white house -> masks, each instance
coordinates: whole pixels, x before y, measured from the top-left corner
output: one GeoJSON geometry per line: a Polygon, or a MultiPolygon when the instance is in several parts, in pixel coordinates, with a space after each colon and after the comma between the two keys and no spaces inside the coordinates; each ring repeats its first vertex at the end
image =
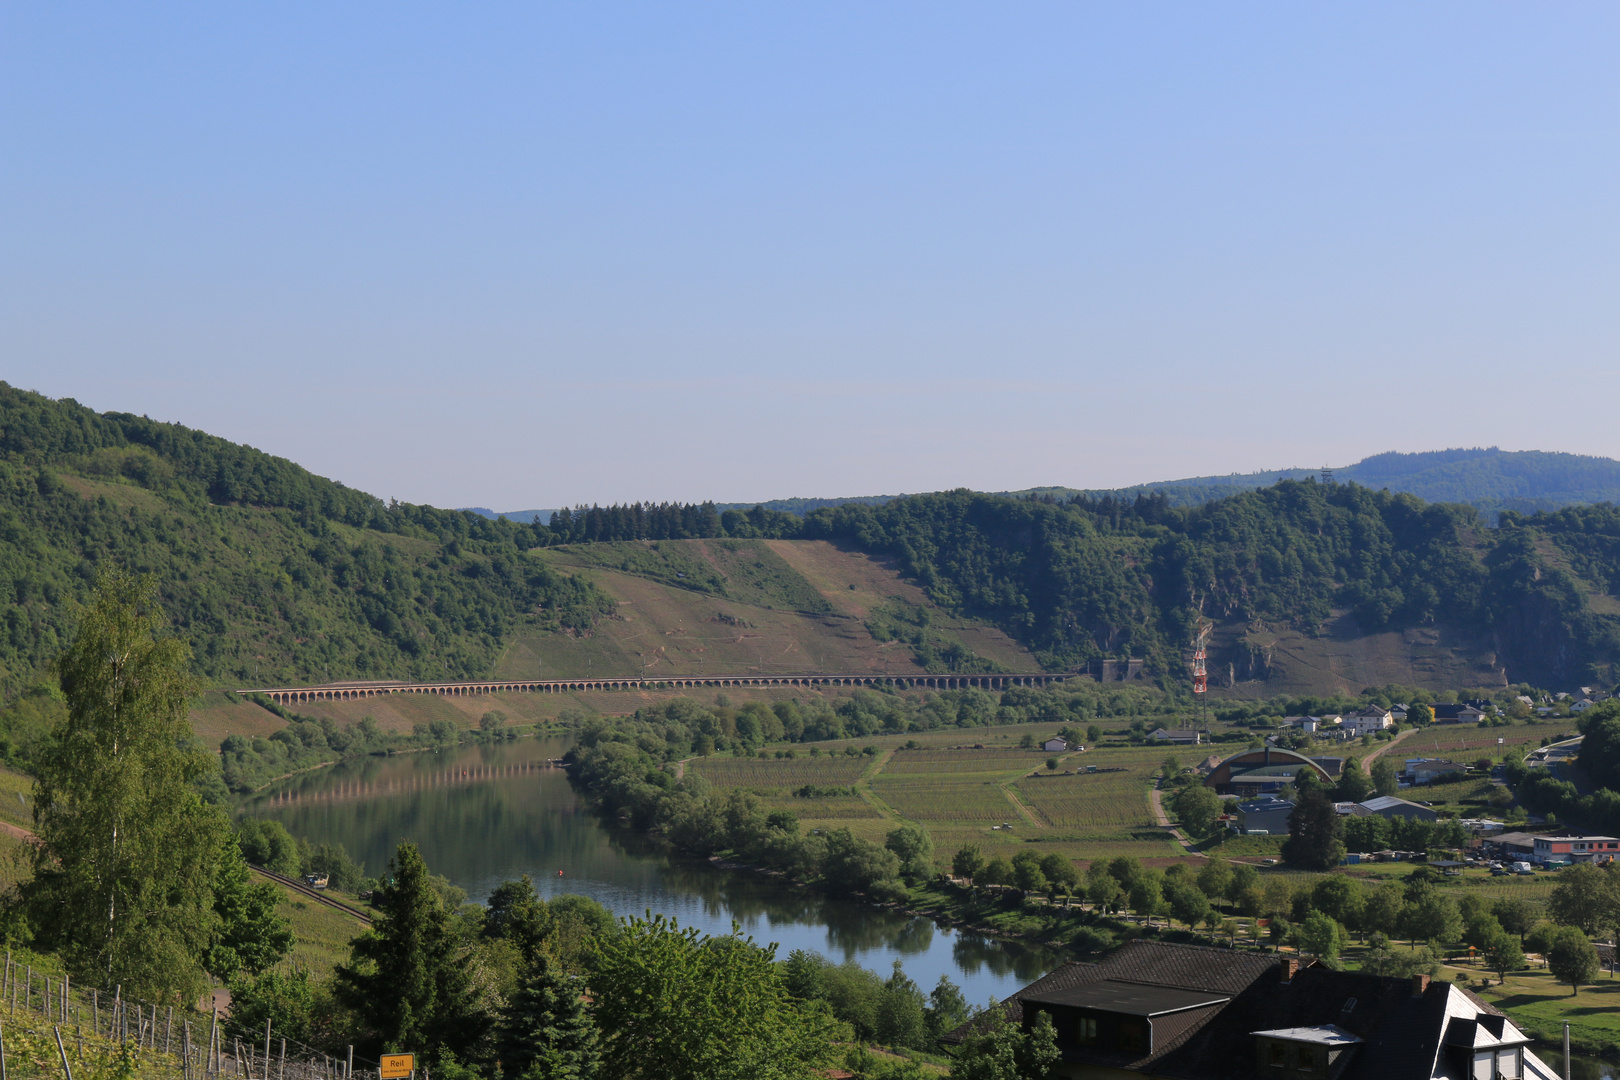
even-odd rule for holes
{"type": "Polygon", "coordinates": [[[1046,741],[1042,744],[1042,750],[1049,752],[1062,752],[1068,750],[1068,744],[1063,738],[1053,738],[1046,741]]]}
{"type": "Polygon", "coordinates": [[[1390,710],[1374,706],[1368,706],[1345,715],[1343,719],[1343,727],[1346,732],[1355,736],[1383,731],[1392,727],[1394,722],[1390,710]]]}
{"type": "Polygon", "coordinates": [[[1177,744],[1194,745],[1200,744],[1202,740],[1201,733],[1195,729],[1168,729],[1161,727],[1150,733],[1147,737],[1152,740],[1177,744]]]}

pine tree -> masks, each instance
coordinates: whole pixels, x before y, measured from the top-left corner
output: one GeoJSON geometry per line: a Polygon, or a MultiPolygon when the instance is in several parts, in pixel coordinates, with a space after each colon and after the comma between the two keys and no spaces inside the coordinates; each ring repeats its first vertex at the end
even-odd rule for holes
{"type": "Polygon", "coordinates": [[[497,1033],[499,1056],[506,1076],[531,1080],[591,1080],[599,1074],[600,1054],[598,1031],[585,1006],[579,984],[571,977],[554,969],[547,955],[538,953],[520,988],[502,1012],[497,1033]]]}
{"type": "Polygon", "coordinates": [[[125,994],[156,999],[170,994],[192,1001],[203,986],[202,960],[215,935],[213,877],[228,828],[221,813],[205,805],[193,785],[211,765],[191,733],[186,709],[196,687],[188,673],[189,651],[178,639],[157,637],[163,622],[154,581],[114,570],[103,573],[71,645],[56,663],[69,715],[51,734],[36,763],[34,876],[20,891],[40,948],[57,951],[80,978],[123,985],[125,994]]]}
{"type": "Polygon", "coordinates": [[[487,1028],[447,912],[415,843],[401,842],[389,867],[390,886],[378,892],[383,911],[370,929],[353,941],[350,962],[335,969],[337,994],[365,1020],[383,1050],[420,1052],[432,1059],[445,1050],[462,1053],[477,1042],[487,1028]]]}

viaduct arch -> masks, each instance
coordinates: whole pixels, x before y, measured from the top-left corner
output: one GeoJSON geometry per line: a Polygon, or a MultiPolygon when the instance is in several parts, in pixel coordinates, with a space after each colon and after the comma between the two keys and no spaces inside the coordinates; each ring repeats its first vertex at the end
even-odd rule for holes
{"type": "Polygon", "coordinates": [[[565,693],[599,691],[678,690],[717,688],[780,687],[837,687],[890,686],[898,688],[959,689],[974,687],[990,690],[1019,686],[1047,686],[1074,677],[1069,674],[1025,673],[1017,674],[951,675],[801,674],[793,675],[745,675],[690,677],[480,681],[429,683],[378,682],[320,686],[243,689],[236,692],[244,695],[261,694],[278,704],[355,700],[394,694],[431,694],[443,696],[481,696],[498,693],[565,693]]]}

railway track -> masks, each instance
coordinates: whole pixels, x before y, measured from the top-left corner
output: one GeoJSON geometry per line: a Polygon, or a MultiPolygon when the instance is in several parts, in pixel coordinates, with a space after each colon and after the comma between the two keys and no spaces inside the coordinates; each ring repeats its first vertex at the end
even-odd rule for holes
{"type": "Polygon", "coordinates": [[[370,925],[373,921],[372,916],[360,909],[347,904],[311,887],[302,881],[267,869],[257,865],[250,864],[251,868],[261,875],[287,887],[310,899],[322,904],[342,911],[370,925]]]}

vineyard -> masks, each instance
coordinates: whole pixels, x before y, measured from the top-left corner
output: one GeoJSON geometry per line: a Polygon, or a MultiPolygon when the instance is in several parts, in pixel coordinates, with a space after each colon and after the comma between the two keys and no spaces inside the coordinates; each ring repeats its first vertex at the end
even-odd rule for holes
{"type": "Polygon", "coordinates": [[[816,758],[711,758],[692,761],[687,767],[720,789],[739,788],[757,793],[769,808],[792,810],[805,830],[844,827],[875,841],[904,821],[925,825],[943,859],[963,844],[978,844],[989,854],[1013,855],[1025,842],[1083,861],[1125,854],[1151,858],[1173,857],[1179,851],[1153,822],[1147,796],[1148,782],[1168,754],[1163,747],[1112,747],[1062,755],[1058,772],[1049,776],[1045,764],[1054,755],[1013,745],[961,746],[934,739],[920,747],[891,736],[870,739],[879,756],[831,754],[816,758]],[[815,798],[794,797],[794,792],[807,785],[822,788],[853,787],[858,794],[815,798]]]}
{"type": "Polygon", "coordinates": [[[778,788],[792,790],[806,785],[827,786],[847,786],[859,778],[871,760],[867,757],[828,756],[785,759],[702,758],[689,762],[688,769],[718,787],[741,787],[756,790],[778,788]]]}

